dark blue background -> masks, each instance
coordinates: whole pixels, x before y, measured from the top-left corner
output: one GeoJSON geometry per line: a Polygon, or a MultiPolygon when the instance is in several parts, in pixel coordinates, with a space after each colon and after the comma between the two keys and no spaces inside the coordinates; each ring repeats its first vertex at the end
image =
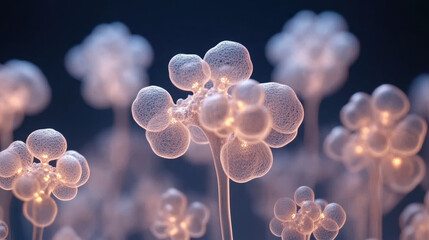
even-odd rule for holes
{"type": "MultiPolygon", "coordinates": [[[[392,83],[407,92],[410,81],[419,74],[429,71],[429,6],[427,1],[333,1],[311,0],[281,1],[270,0],[260,1],[205,1],[201,0],[189,1],[89,1],[85,0],[63,1],[54,0],[38,1],[25,1],[3,0],[0,4],[0,64],[12,58],[27,60],[39,66],[47,77],[53,91],[53,98],[50,106],[39,115],[26,118],[23,124],[15,133],[15,138],[23,140],[32,131],[39,128],[52,127],[63,133],[67,138],[71,149],[78,149],[99,132],[112,124],[112,115],[110,110],[97,110],[90,107],[83,101],[80,92],[80,83],[66,73],[63,62],[64,55],[69,48],[81,42],[97,24],[105,22],[122,21],[130,28],[131,32],[145,36],[154,48],[155,58],[149,73],[151,84],[160,85],[172,93],[174,99],[187,96],[169,82],[167,68],[168,60],[177,53],[195,53],[203,56],[206,51],[222,40],[231,40],[240,42],[249,49],[254,66],[253,78],[261,82],[269,81],[272,67],[266,60],[264,52],[265,45],[270,36],[280,31],[284,22],[292,17],[298,10],[309,9],[318,12],[325,10],[334,10],[344,16],[348,23],[351,31],[358,37],[361,45],[361,52],[357,61],[351,68],[349,80],[340,91],[324,100],[322,104],[320,118],[321,124],[332,124],[338,122],[338,112],[356,90],[370,92],[382,83],[392,83]]],[[[253,219],[251,214],[242,214],[250,208],[248,197],[244,192],[244,186],[232,185],[232,211],[236,239],[257,240],[264,239],[265,223],[253,219]]],[[[385,217],[385,239],[396,239],[399,232],[397,224],[398,215],[406,204],[415,201],[422,202],[423,190],[417,189],[409,196],[390,214],[385,217]]],[[[189,170],[182,166],[177,168],[183,177],[190,176],[184,173],[189,170]]],[[[14,207],[14,211],[20,211],[20,207],[14,207]]],[[[18,234],[15,239],[21,239],[18,234]]]]}

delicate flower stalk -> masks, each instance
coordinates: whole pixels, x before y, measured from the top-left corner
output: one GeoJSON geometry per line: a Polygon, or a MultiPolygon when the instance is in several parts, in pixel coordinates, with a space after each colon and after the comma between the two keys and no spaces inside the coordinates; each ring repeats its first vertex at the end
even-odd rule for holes
{"type": "Polygon", "coordinates": [[[254,80],[249,79],[253,71],[253,67],[249,53],[245,47],[239,43],[228,41],[223,41],[208,51],[202,60],[198,55],[186,54],[178,54],[171,59],[169,65],[169,73],[172,83],[180,89],[192,92],[186,99],[178,99],[175,105],[168,91],[156,86],[151,86],[141,89],[132,105],[133,118],[142,128],[146,129],[146,137],[153,151],[159,156],[172,159],[182,156],[188,149],[191,140],[198,144],[210,144],[218,183],[218,191],[220,222],[223,240],[233,240],[230,207],[229,179],[239,183],[244,183],[263,176],[271,169],[273,158],[270,147],[279,148],[288,144],[296,137],[298,129],[303,119],[303,108],[294,91],[288,86],[276,83],[266,83],[260,84],[254,80]]]}

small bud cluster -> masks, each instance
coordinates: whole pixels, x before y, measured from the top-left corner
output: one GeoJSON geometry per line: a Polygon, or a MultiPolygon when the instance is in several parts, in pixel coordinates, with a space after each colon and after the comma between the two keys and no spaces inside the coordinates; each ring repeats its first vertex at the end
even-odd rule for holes
{"type": "Polygon", "coordinates": [[[346,220],[346,214],[344,210],[339,204],[333,203],[328,204],[324,199],[315,199],[314,193],[312,189],[305,186],[300,186],[295,192],[294,199],[288,198],[281,198],[275,203],[274,210],[275,217],[270,221],[270,230],[275,236],[280,237],[284,240],[306,240],[312,235],[318,240],[333,240],[337,236],[339,231],[343,226],[346,220]]]}
{"type": "Polygon", "coordinates": [[[180,89],[193,92],[185,99],[178,99],[175,105],[168,91],[156,86],[151,86],[141,89],[132,106],[132,113],[136,122],[146,130],[146,136],[151,147],[156,154],[165,158],[176,158],[181,156],[187,151],[191,140],[199,144],[205,144],[209,142],[209,135],[224,140],[221,151],[221,161],[224,172],[234,181],[242,183],[265,175],[272,166],[272,153],[270,147],[280,148],[286,145],[296,137],[298,128],[303,120],[303,108],[294,91],[288,86],[276,83],[266,83],[260,84],[254,80],[249,79],[253,71],[253,67],[249,53],[245,47],[239,43],[228,41],[223,41],[208,51],[202,60],[198,55],[188,54],[178,54],[171,59],[168,67],[170,78],[173,84],[180,89]]]}
{"type": "Polygon", "coordinates": [[[399,89],[392,85],[384,84],[375,89],[371,96],[361,92],[354,94],[346,105],[342,109],[340,115],[341,121],[345,127],[340,126],[333,129],[325,140],[324,146],[326,154],[333,159],[343,161],[346,167],[351,171],[359,171],[372,162],[381,164],[383,176],[387,185],[393,190],[400,193],[406,193],[415,188],[425,175],[425,165],[422,159],[417,154],[421,148],[427,132],[427,125],[422,117],[412,114],[407,114],[410,106],[407,96],[399,89]]]}
{"type": "Polygon", "coordinates": [[[66,56],[65,63],[67,69],[72,76],[83,81],[82,93],[84,98],[88,103],[97,108],[106,108],[111,106],[128,107],[140,88],[147,84],[147,76],[146,69],[150,66],[153,56],[152,48],[146,39],[138,35],[131,35],[127,27],[123,23],[115,22],[110,24],[102,24],[96,27],[91,34],[84,40],[82,44],[76,46],[71,49],[66,56]]]}
{"type": "Polygon", "coordinates": [[[205,234],[207,222],[208,222],[210,213],[208,208],[203,204],[199,202],[193,202],[188,208],[187,203],[187,199],[185,195],[179,191],[173,188],[166,191],[161,197],[158,215],[158,219],[152,224],[151,229],[152,233],[159,239],[184,240],[188,240],[191,238],[200,238],[205,234]]]}
{"type": "Polygon", "coordinates": [[[52,194],[60,200],[65,201],[74,199],[77,194],[79,187],[86,183],[89,177],[90,173],[89,167],[86,159],[76,151],[67,151],[67,144],[66,140],[62,134],[52,129],[42,129],[32,132],[28,137],[26,143],[19,141],[15,141],[6,149],[0,153],[0,188],[7,190],[11,190],[18,199],[24,201],[23,209],[25,217],[36,226],[45,227],[53,223],[57,213],[57,205],[50,195],[52,194]],[[49,162],[56,160],[56,167],[51,166],[49,162]],[[35,162],[33,158],[37,158],[40,162],[35,162]]]}

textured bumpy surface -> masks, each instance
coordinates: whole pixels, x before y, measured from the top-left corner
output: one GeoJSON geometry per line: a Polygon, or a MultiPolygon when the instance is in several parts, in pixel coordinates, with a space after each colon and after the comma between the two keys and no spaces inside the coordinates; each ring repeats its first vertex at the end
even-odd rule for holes
{"type": "Polygon", "coordinates": [[[410,107],[407,96],[399,89],[391,85],[386,84],[379,87],[370,95],[363,93],[357,93],[352,96],[349,102],[342,109],[340,115],[341,121],[345,127],[335,127],[325,140],[324,147],[326,154],[333,159],[343,161],[346,167],[351,171],[359,171],[367,166],[372,161],[380,161],[386,185],[396,192],[406,193],[415,188],[425,175],[425,165],[422,159],[417,154],[421,148],[427,132],[427,125],[422,117],[412,114],[407,114],[410,107]]]}
{"type": "Polygon", "coordinates": [[[345,223],[346,219],[346,214],[344,210],[339,204],[333,203],[328,204],[324,199],[316,199],[313,191],[310,187],[302,186],[295,190],[294,199],[288,198],[281,198],[275,203],[274,210],[274,217],[271,221],[269,226],[271,231],[275,236],[280,237],[284,240],[305,240],[311,234],[318,240],[333,240],[337,236],[339,231],[345,223]]]}
{"type": "Polygon", "coordinates": [[[94,28],[93,32],[83,41],[83,43],[72,48],[67,54],[65,60],[65,66],[69,73],[74,77],[83,81],[82,93],[85,100],[94,107],[99,108],[105,108],[113,106],[128,107],[138,91],[141,87],[147,84],[147,75],[146,70],[151,64],[153,57],[152,49],[148,41],[143,37],[136,35],[132,35],[124,24],[117,22],[109,24],[102,24],[94,28]]]}
{"type": "Polygon", "coordinates": [[[186,196],[178,190],[171,188],[166,191],[161,197],[158,212],[158,217],[151,227],[151,232],[159,239],[184,240],[188,240],[191,238],[200,238],[206,233],[206,227],[210,214],[209,209],[202,203],[198,202],[194,202],[188,206],[186,196]]]}
{"type": "Polygon", "coordinates": [[[31,133],[27,139],[27,144],[20,141],[15,141],[6,149],[0,153],[0,162],[2,167],[0,170],[0,187],[6,190],[11,190],[18,199],[24,201],[23,210],[25,217],[34,225],[40,227],[45,227],[51,225],[55,219],[57,212],[57,206],[51,195],[52,194],[60,200],[66,201],[74,199],[78,192],[78,188],[87,182],[90,174],[90,170],[87,161],[82,155],[75,151],[67,151],[67,144],[63,135],[53,129],[40,129],[31,133]],[[56,167],[49,165],[52,160],[56,160],[56,167]],[[37,158],[40,162],[33,162],[33,158],[37,158]]]}
{"type": "Polygon", "coordinates": [[[152,86],[141,89],[132,105],[132,111],[135,121],[146,130],[146,136],[153,151],[158,155],[165,158],[176,158],[181,156],[187,151],[191,140],[199,145],[209,143],[210,138],[218,138],[222,142],[220,158],[223,170],[231,180],[242,183],[264,175],[271,169],[273,158],[270,147],[279,148],[288,144],[296,137],[298,129],[303,120],[304,110],[294,91],[290,87],[277,83],[268,83],[260,84],[250,78],[253,68],[249,53],[245,47],[239,43],[228,41],[223,41],[208,51],[202,60],[198,55],[180,54],[173,57],[169,64],[169,73],[172,83],[180,89],[193,92],[185,99],[180,99],[174,104],[169,93],[160,87],[152,86]]]}
{"type": "Polygon", "coordinates": [[[323,12],[317,15],[313,12],[309,11],[301,11],[285,24],[283,31],[273,36],[266,45],[266,54],[268,59],[275,67],[272,77],[274,81],[286,84],[292,87],[298,94],[306,99],[317,97],[321,98],[337,90],[344,82],[346,78],[349,66],[354,62],[358,55],[359,51],[359,43],[355,36],[347,31],[347,25],[345,21],[339,14],[332,12],[323,12]]]}

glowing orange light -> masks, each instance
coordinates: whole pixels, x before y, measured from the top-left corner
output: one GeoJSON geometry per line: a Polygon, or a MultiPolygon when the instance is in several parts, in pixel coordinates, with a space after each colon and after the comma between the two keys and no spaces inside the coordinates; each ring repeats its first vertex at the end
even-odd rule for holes
{"type": "Polygon", "coordinates": [[[356,146],[355,148],[355,152],[358,154],[360,154],[364,151],[363,150],[362,146],[356,146]]]}
{"type": "Polygon", "coordinates": [[[402,164],[402,159],[397,157],[392,160],[392,164],[395,168],[399,168],[402,164]]]}
{"type": "Polygon", "coordinates": [[[230,117],[225,120],[225,125],[229,127],[230,126],[231,126],[235,119],[232,117],[230,117]]]}
{"type": "Polygon", "coordinates": [[[243,146],[243,148],[248,146],[247,142],[243,142],[241,145],[242,148],[243,146]]]}

